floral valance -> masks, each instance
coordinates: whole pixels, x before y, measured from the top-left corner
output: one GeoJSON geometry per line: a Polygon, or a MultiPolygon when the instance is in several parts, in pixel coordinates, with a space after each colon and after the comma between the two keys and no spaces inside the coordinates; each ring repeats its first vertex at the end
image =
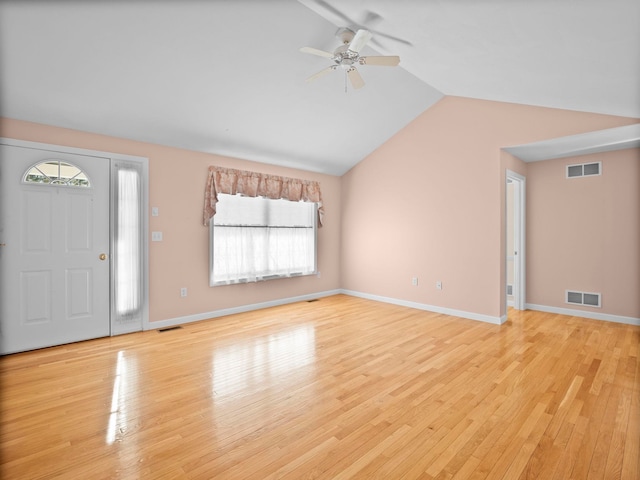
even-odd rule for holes
{"type": "Polygon", "coordinates": [[[250,197],[265,197],[271,199],[284,199],[292,201],[299,201],[314,202],[318,204],[318,225],[322,227],[324,211],[319,182],[278,176],[214,166],[209,166],[205,193],[204,216],[204,226],[209,225],[209,221],[216,213],[217,196],[219,193],[232,195],[239,194],[250,197]]]}

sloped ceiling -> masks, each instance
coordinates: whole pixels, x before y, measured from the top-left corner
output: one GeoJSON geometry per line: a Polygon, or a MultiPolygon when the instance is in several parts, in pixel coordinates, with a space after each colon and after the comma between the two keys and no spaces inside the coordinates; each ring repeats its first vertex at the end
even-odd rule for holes
{"type": "Polygon", "coordinates": [[[446,94],[640,118],[640,3],[635,0],[547,0],[437,1],[433,0],[363,1],[288,0],[182,1],[4,1],[0,3],[0,111],[2,116],[337,175],[343,174],[446,94]],[[339,26],[366,27],[379,32],[362,54],[399,54],[400,67],[358,67],[367,85],[361,90],[345,89],[345,76],[336,71],[308,84],[304,79],[331,64],[331,60],[298,52],[302,45],[332,51],[341,43],[335,35],[339,26]]]}

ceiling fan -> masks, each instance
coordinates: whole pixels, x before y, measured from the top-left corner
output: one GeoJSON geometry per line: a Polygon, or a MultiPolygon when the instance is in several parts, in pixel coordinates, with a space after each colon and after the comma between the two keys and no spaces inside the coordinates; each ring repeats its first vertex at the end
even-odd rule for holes
{"type": "Polygon", "coordinates": [[[345,76],[349,81],[354,89],[358,89],[364,87],[364,80],[356,68],[355,64],[364,65],[387,66],[397,66],[400,61],[399,56],[360,56],[360,52],[373,35],[368,30],[360,29],[356,32],[347,28],[338,29],[337,36],[342,40],[342,44],[332,53],[311,47],[304,47],[300,49],[301,52],[319,56],[333,60],[335,64],[328,67],[313,75],[306,79],[307,83],[341,67],[345,72],[345,76]]]}

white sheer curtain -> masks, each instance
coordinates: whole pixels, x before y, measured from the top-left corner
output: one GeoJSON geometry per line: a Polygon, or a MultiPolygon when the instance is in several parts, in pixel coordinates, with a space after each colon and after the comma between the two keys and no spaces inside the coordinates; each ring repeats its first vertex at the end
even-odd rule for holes
{"type": "Polygon", "coordinates": [[[142,215],[141,173],[139,165],[119,163],[115,165],[115,192],[117,199],[115,203],[113,259],[114,277],[114,296],[115,320],[119,322],[136,319],[140,315],[142,304],[142,215]]]}
{"type": "Polygon", "coordinates": [[[247,197],[219,194],[217,212],[213,219],[211,230],[212,242],[212,264],[210,284],[215,285],[245,282],[251,282],[272,278],[313,274],[316,269],[316,204],[306,202],[293,202],[286,200],[275,200],[258,197],[247,197]]]}

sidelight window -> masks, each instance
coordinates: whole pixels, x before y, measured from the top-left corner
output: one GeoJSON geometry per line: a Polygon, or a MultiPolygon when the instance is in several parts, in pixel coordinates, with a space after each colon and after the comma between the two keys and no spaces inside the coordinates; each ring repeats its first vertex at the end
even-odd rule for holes
{"type": "Polygon", "coordinates": [[[113,252],[114,314],[117,322],[138,321],[142,312],[143,268],[143,221],[142,198],[142,174],[140,165],[133,162],[120,161],[113,164],[112,194],[115,199],[113,217],[113,243],[112,248],[113,252]]]}

